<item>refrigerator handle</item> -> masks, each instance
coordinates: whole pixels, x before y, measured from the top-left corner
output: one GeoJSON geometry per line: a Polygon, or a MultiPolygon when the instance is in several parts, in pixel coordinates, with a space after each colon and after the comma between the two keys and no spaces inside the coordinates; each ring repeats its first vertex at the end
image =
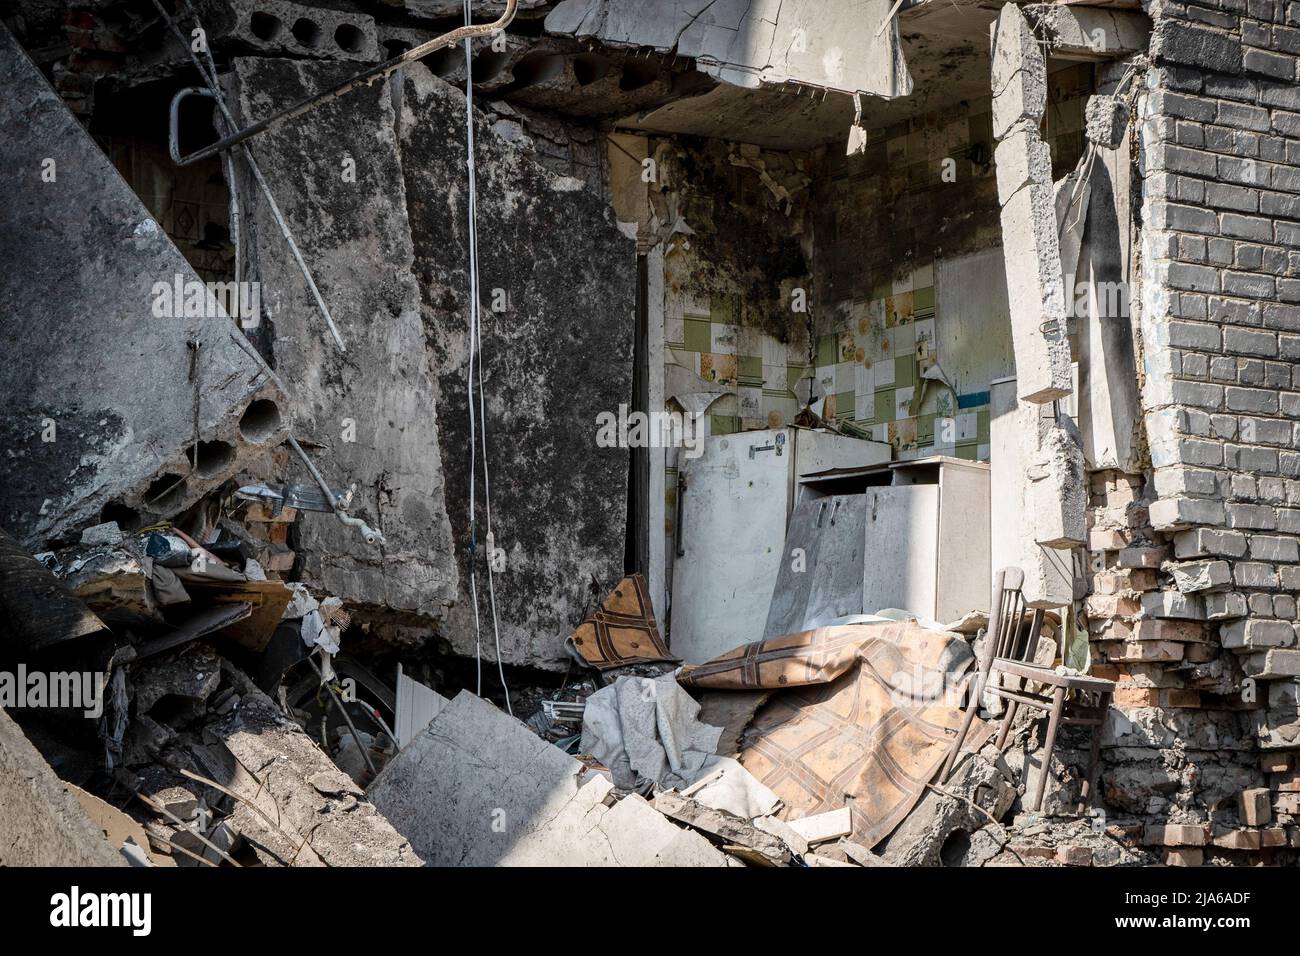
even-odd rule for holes
{"type": "Polygon", "coordinates": [[[676,557],[684,557],[683,529],[682,524],[684,510],[684,500],[687,484],[685,473],[678,472],[674,528],[676,543],[676,557]]]}

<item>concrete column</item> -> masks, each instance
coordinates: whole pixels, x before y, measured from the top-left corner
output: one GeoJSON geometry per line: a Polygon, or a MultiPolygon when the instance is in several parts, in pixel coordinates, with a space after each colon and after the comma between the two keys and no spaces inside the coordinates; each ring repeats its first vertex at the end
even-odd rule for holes
{"type": "Polygon", "coordinates": [[[995,152],[1002,229],[1019,398],[1039,405],[1067,396],[1071,390],[1070,352],[1065,325],[1066,314],[1049,150],[1038,132],[1046,106],[1046,61],[1019,7],[1007,4],[996,23],[992,64],[993,130],[998,143],[995,152]]]}

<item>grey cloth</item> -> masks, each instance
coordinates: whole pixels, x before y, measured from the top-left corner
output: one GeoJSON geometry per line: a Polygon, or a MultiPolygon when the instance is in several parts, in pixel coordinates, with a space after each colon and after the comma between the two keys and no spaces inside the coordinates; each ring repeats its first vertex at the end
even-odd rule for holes
{"type": "Polygon", "coordinates": [[[616,788],[643,791],[655,784],[665,788],[684,788],[696,781],[714,756],[722,729],[701,723],[698,719],[700,705],[680,687],[672,673],[654,679],[624,676],[587,698],[584,714],[581,749],[600,760],[611,771],[616,788]]]}

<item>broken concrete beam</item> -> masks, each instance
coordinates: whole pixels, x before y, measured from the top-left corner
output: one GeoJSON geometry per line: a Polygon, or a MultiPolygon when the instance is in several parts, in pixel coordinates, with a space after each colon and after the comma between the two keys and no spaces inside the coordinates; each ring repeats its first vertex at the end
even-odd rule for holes
{"type": "MultiPolygon", "coordinates": [[[[483,300],[481,374],[488,399],[485,428],[488,436],[497,568],[496,588],[502,658],[511,662],[558,669],[567,659],[562,643],[588,608],[593,578],[603,594],[623,577],[628,451],[598,439],[597,422],[618,414],[631,393],[635,290],[635,243],[619,229],[608,202],[571,179],[553,175],[495,132],[475,113],[480,292],[483,300]],[[565,223],[566,241],[557,244],[535,228],[538,222],[565,223]]],[[[466,380],[469,286],[466,234],[465,107],[463,94],[415,63],[405,71],[401,131],[402,170],[429,353],[434,366],[437,437],[444,454],[445,492],[457,556],[468,552],[469,440],[466,380]]],[[[461,572],[457,600],[442,631],[455,652],[472,655],[475,643],[467,576],[461,572]]],[[[479,528],[480,555],[486,544],[479,528]]]]}
{"type": "Polygon", "coordinates": [[[1141,12],[1097,9],[1057,3],[1025,5],[1023,12],[1046,43],[1053,58],[1067,60],[1096,61],[1116,59],[1146,50],[1151,30],[1151,20],[1141,12]]]}
{"type": "Polygon", "coordinates": [[[1065,550],[1085,544],[1087,489],[1082,448],[1075,428],[1064,426],[1069,420],[1064,418],[1062,423],[1053,423],[1043,429],[1036,453],[1032,456],[1027,476],[1028,480],[1027,501],[1030,510],[1026,514],[1034,542],[1040,546],[1057,550],[1065,550]]]}
{"type": "Polygon", "coordinates": [[[1050,163],[1038,130],[1046,103],[1046,64],[1035,38],[1018,7],[1011,3],[1002,8],[995,30],[992,77],[995,149],[1005,264],[1019,395],[1025,401],[1041,404],[1069,395],[1072,388],[1069,345],[1066,336],[1066,313],[1055,199],[1050,163]]]}
{"type": "Polygon", "coordinates": [[[601,774],[579,787],[583,765],[483,699],[463,690],[381,773],[369,789],[369,797],[430,865],[727,865],[727,859],[697,833],[678,829],[636,794],[607,807],[613,785],[601,774]]]}
{"type": "Polygon", "coordinates": [[[791,852],[782,840],[742,819],[726,812],[708,807],[674,791],[661,791],[654,796],[653,808],[670,818],[712,835],[728,843],[740,845],[758,853],[773,865],[788,865],[791,861],[791,852]]]}
{"type": "MultiPolygon", "coordinates": [[[[1017,797],[1017,790],[1004,770],[987,756],[996,756],[991,747],[982,752],[966,756],[955,766],[953,775],[943,783],[944,794],[928,788],[916,805],[895,831],[877,849],[880,861],[888,865],[927,866],[953,865],[953,860],[943,858],[945,846],[950,846],[950,838],[959,832],[974,833],[993,820],[1001,820],[1017,797]]],[[[1005,843],[1005,834],[1000,834],[998,839],[1005,843]]]]}
{"type": "Polygon", "coordinates": [[[1016,124],[1027,123],[1035,127],[1042,121],[1047,102],[1046,63],[1039,43],[1018,6],[1003,7],[994,28],[994,44],[992,53],[991,84],[993,95],[993,136],[1000,141],[1016,124]]]}
{"type": "Polygon", "coordinates": [[[1118,148],[1123,140],[1128,125],[1130,114],[1126,102],[1118,96],[1097,94],[1090,97],[1085,108],[1085,133],[1089,141],[1102,148],[1113,150],[1118,148]]]}
{"type": "Polygon", "coordinates": [[[0,824],[0,866],[124,866],[128,864],[98,825],[94,823],[69,786],[61,781],[15,722],[0,708],[0,824]]]}
{"type": "Polygon", "coordinates": [[[726,83],[749,88],[792,82],[849,93],[860,92],[886,98],[909,95],[913,85],[903,58],[896,19],[890,15],[894,0],[758,0],[747,3],[717,3],[712,0],[682,0],[669,5],[648,5],[642,0],[563,0],[545,19],[546,32],[594,39],[611,46],[651,47],[694,60],[696,68],[726,83]]]}
{"type": "Polygon", "coordinates": [[[274,56],[281,55],[367,62],[387,58],[381,55],[374,18],[364,14],[326,9],[318,5],[307,5],[277,0],[201,0],[196,9],[214,47],[224,48],[228,45],[239,50],[274,56]]]}
{"type": "MultiPolygon", "coordinates": [[[[1044,474],[1042,495],[1031,494],[1033,463],[1039,459],[1038,442],[1044,431],[1043,408],[1017,399],[1016,379],[1004,379],[991,384],[991,425],[990,526],[992,533],[992,567],[1016,566],[1026,574],[1022,592],[1029,607],[1057,608],[1073,601],[1073,566],[1068,554],[1039,544],[1036,540],[1036,499],[1049,495],[1056,482],[1047,480],[1049,473],[1044,474]]],[[[1058,500],[1054,513],[1065,515],[1058,500]]]]}
{"type": "Polygon", "coordinates": [[[268,797],[275,803],[271,818],[278,822],[282,837],[287,835],[312,851],[294,863],[318,861],[330,866],[418,866],[422,862],[405,838],[364,798],[364,794],[303,731],[299,725],[285,717],[278,706],[241,673],[226,663],[222,668],[241,695],[240,706],[228,717],[207,727],[205,734],[221,743],[257,787],[247,798],[268,797]]]}
{"type": "MultiPolygon", "coordinates": [[[[1042,405],[1070,395],[1072,387],[1069,344],[1065,332],[1066,313],[1053,189],[1050,181],[1030,183],[1019,190],[1002,206],[1001,224],[1017,381],[1021,400],[1042,405]]],[[[1018,137],[995,148],[995,160],[999,166],[1011,161],[1008,154],[1014,150],[1018,137]]]]}
{"type": "MultiPolygon", "coordinates": [[[[332,341],[301,272],[274,223],[262,193],[250,185],[240,191],[249,223],[250,261],[262,279],[277,371],[295,385],[295,399],[301,408],[298,434],[323,446],[316,463],[338,492],[356,484],[352,512],[385,535],[385,550],[366,546],[356,531],[325,514],[300,519],[296,547],[305,584],[342,598],[350,607],[382,606],[390,610],[440,616],[456,594],[457,562],[444,502],[444,472],[436,422],[444,413],[437,396],[416,281],[391,90],[379,82],[320,107],[304,118],[260,135],[257,159],[342,335],[348,351],[340,352],[332,341]]],[[[248,123],[350,77],[355,65],[256,58],[234,59],[232,109],[239,122],[248,123]]]]}
{"type": "Polygon", "coordinates": [[[78,539],[81,529],[110,518],[126,523],[171,517],[238,472],[253,466],[286,433],[281,414],[285,400],[276,379],[159,225],[4,27],[0,27],[0,120],[9,134],[0,139],[0,165],[11,171],[0,188],[8,222],[0,234],[0,256],[7,265],[0,278],[0,334],[7,346],[6,361],[0,365],[0,392],[7,410],[0,420],[0,442],[7,450],[6,479],[0,486],[0,523],[31,549],[78,539]],[[191,359],[197,359],[198,382],[190,381],[191,359]],[[193,420],[196,388],[198,392],[198,435],[193,420]]]}

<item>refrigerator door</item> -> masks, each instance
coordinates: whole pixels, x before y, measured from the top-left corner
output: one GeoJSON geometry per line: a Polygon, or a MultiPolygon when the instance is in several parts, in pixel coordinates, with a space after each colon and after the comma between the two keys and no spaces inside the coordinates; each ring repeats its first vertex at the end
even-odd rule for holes
{"type": "Polygon", "coordinates": [[[783,551],[793,460],[789,429],[747,432],[707,438],[701,457],[683,461],[684,489],[682,493],[678,554],[674,563],[670,645],[673,653],[688,663],[701,663],[731,648],[761,639],[783,551]]]}

